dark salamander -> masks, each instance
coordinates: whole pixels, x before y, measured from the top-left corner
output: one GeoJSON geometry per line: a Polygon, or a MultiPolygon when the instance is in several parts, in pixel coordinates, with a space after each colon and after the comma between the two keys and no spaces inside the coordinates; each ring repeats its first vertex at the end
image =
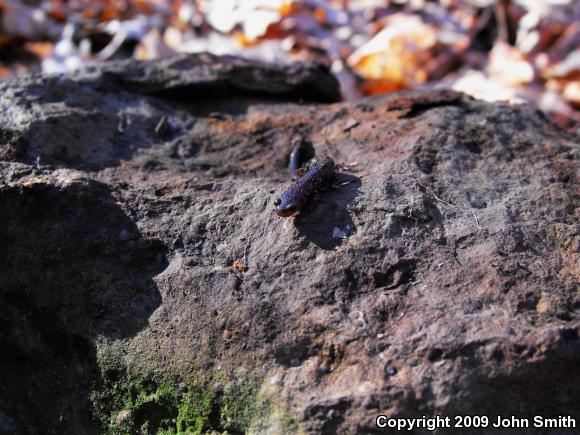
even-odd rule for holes
{"type": "Polygon", "coordinates": [[[314,194],[321,189],[329,185],[334,176],[335,165],[333,160],[328,157],[315,157],[308,162],[306,167],[306,171],[292,186],[282,193],[280,197],[275,202],[275,213],[282,217],[288,217],[293,215],[300,211],[314,194]]]}
{"type": "Polygon", "coordinates": [[[296,143],[293,149],[292,153],[290,154],[289,169],[293,174],[302,169],[304,165],[308,163],[315,155],[315,151],[312,145],[309,141],[301,140],[296,143]]]}

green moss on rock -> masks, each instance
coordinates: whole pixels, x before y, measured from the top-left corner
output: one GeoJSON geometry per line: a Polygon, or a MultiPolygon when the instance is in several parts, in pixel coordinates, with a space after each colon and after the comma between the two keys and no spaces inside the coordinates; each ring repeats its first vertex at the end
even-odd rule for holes
{"type": "Polygon", "coordinates": [[[217,374],[204,382],[200,381],[183,382],[177,379],[169,379],[154,373],[134,373],[124,365],[122,348],[118,346],[111,346],[109,342],[105,347],[110,352],[98,352],[101,379],[91,396],[94,414],[101,423],[105,432],[111,434],[199,434],[211,432],[247,433],[256,419],[260,419],[269,413],[272,406],[270,402],[259,400],[257,394],[259,386],[259,380],[227,381],[223,373],[217,374]]]}
{"type": "Polygon", "coordinates": [[[150,359],[141,357],[127,348],[126,343],[121,340],[102,339],[97,341],[97,356],[100,378],[91,395],[94,416],[100,421],[104,434],[160,434],[164,435],[187,434],[212,434],[271,433],[302,433],[299,422],[289,411],[278,406],[272,394],[260,389],[263,380],[249,375],[241,379],[233,379],[220,369],[211,371],[191,370],[181,375],[172,371],[162,370],[150,359]]]}

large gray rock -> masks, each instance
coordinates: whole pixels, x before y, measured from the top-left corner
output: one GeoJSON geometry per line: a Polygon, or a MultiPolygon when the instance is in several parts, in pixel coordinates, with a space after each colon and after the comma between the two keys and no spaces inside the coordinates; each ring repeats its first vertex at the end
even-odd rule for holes
{"type": "Polygon", "coordinates": [[[338,99],[337,82],[321,67],[311,64],[285,68],[201,55],[148,63],[130,62],[106,65],[65,77],[30,77],[0,84],[0,433],[156,432],[158,428],[187,431],[348,433],[373,431],[377,414],[406,417],[437,414],[580,416],[577,401],[580,391],[579,292],[580,254],[578,138],[558,129],[530,108],[480,102],[450,91],[412,92],[366,99],[356,103],[319,104],[338,99]],[[295,219],[283,219],[272,213],[274,199],[289,184],[288,157],[295,140],[311,140],[318,154],[331,156],[340,166],[335,183],[295,219]]]}

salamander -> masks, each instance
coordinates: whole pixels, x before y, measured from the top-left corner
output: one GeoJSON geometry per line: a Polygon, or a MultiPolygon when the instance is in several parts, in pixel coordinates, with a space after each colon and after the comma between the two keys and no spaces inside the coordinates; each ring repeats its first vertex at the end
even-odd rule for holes
{"type": "Polygon", "coordinates": [[[327,157],[315,157],[310,160],[306,166],[306,171],[294,184],[281,194],[274,204],[275,207],[274,212],[282,217],[289,217],[294,215],[299,212],[316,192],[325,187],[331,182],[334,176],[335,164],[331,158],[327,157]]]}
{"type": "Polygon", "coordinates": [[[296,143],[290,156],[289,169],[293,174],[300,170],[306,164],[315,156],[315,152],[313,147],[311,143],[305,140],[301,140],[296,143]]]}

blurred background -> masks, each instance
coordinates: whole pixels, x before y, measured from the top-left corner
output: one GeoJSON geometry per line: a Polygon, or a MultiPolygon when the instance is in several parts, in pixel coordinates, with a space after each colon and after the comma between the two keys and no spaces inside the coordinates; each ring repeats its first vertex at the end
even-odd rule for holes
{"type": "Polygon", "coordinates": [[[537,107],[563,128],[578,132],[580,127],[580,0],[441,0],[437,1],[419,0],[127,0],[104,1],[57,0],[0,0],[0,79],[35,73],[61,73],[108,60],[129,58],[152,59],[179,53],[211,52],[215,54],[229,54],[282,63],[297,60],[318,60],[328,65],[340,81],[344,98],[351,101],[362,96],[406,89],[440,87],[456,89],[489,101],[527,102],[537,107]]]}

